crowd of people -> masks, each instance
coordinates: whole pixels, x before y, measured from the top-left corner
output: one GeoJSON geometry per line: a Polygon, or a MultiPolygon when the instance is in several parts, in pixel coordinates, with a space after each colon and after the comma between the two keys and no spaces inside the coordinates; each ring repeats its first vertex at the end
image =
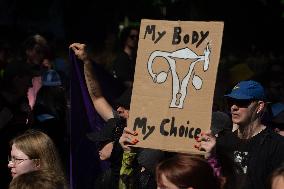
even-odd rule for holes
{"type": "MultiPolygon", "coordinates": [[[[120,34],[121,48],[107,71],[116,82],[113,90],[120,89],[108,95],[98,76],[96,69],[97,64],[92,59],[86,43],[73,43],[68,47],[78,60],[77,64],[83,68],[84,79],[93,107],[104,122],[99,131],[85,132],[86,136],[94,145],[100,160],[110,162],[109,166],[101,171],[99,175],[91,182],[89,188],[122,189],[149,189],[153,188],[168,189],[182,188],[195,189],[204,189],[208,188],[219,189],[279,189],[284,187],[284,177],[283,173],[284,159],[284,127],[283,116],[284,110],[283,65],[279,62],[271,64],[263,74],[255,74],[250,70],[246,70],[246,74],[234,78],[231,72],[230,84],[226,84],[225,93],[220,96],[224,73],[218,73],[211,122],[210,131],[200,134],[196,139],[195,148],[201,151],[203,155],[189,154],[134,147],[138,143],[137,132],[127,128],[134,79],[136,55],[140,30],[136,27],[126,27],[120,34]],[[224,103],[220,104],[221,97],[224,103]]],[[[0,83],[0,150],[0,188],[18,189],[25,188],[60,189],[71,188],[72,183],[69,176],[69,144],[71,140],[68,125],[70,101],[75,99],[70,99],[68,79],[70,75],[68,70],[60,70],[58,65],[63,63],[57,60],[47,40],[42,36],[37,34],[29,37],[25,40],[19,56],[14,57],[5,49],[0,46],[0,83]]]]}
{"type": "MultiPolygon", "coordinates": [[[[111,167],[116,166],[116,169],[111,170],[111,174],[106,175],[113,177],[113,182],[108,182],[107,179],[100,179],[95,188],[147,188],[206,188],[210,187],[217,188],[266,188],[272,181],[267,179],[271,175],[283,164],[284,157],[283,150],[284,140],[280,130],[283,130],[283,122],[279,120],[283,111],[283,103],[281,100],[280,93],[275,92],[275,88],[270,87],[275,83],[279,84],[278,91],[282,90],[280,76],[274,81],[270,83],[264,82],[263,78],[256,74],[244,75],[244,80],[240,80],[231,87],[232,91],[224,96],[224,103],[229,110],[221,109],[217,106],[213,106],[211,131],[201,135],[197,138],[195,147],[201,151],[205,151],[207,155],[200,157],[193,155],[188,155],[151,149],[133,148],[133,145],[139,142],[135,137],[137,133],[126,128],[126,119],[128,119],[131,99],[131,85],[129,85],[122,96],[124,96],[124,104],[118,103],[111,104],[100,91],[101,87],[93,71],[92,62],[87,53],[85,44],[74,43],[69,46],[74,52],[78,59],[82,61],[84,65],[85,71],[88,75],[86,81],[88,89],[91,94],[93,104],[98,113],[102,116],[107,123],[100,132],[96,132],[90,139],[98,144],[99,148],[99,155],[111,160],[111,167]],[[120,153],[115,153],[120,164],[113,162],[112,152],[117,152],[119,148],[120,153]],[[101,141],[98,136],[106,135],[104,134],[109,133],[105,140],[101,141]],[[112,138],[119,131],[121,138],[112,138]],[[122,134],[121,129],[122,122],[125,127],[122,134]],[[123,154],[120,150],[121,146],[124,151],[123,154]],[[179,164],[183,165],[183,162],[187,166],[179,166],[179,164]],[[205,179],[204,173],[208,174],[205,179]],[[117,107],[116,111],[113,107],[117,107]],[[104,153],[108,153],[107,157],[104,153]],[[116,144],[119,142],[120,146],[116,144]]],[[[266,74],[273,75],[275,71],[272,65],[266,74]]]]}
{"type": "Polygon", "coordinates": [[[69,177],[68,171],[69,151],[68,146],[69,134],[67,122],[68,118],[68,85],[65,79],[68,78],[68,70],[63,71],[56,68],[59,59],[53,51],[48,41],[42,35],[37,34],[26,37],[21,44],[19,43],[18,48],[10,46],[1,49],[0,102],[0,147],[2,151],[0,156],[0,188],[8,188],[10,181],[16,178],[19,181],[11,183],[10,188],[18,188],[26,186],[22,181],[31,182],[27,176],[20,177],[29,172],[44,172],[45,175],[49,175],[49,180],[57,180],[63,188],[67,188],[69,177]]]}

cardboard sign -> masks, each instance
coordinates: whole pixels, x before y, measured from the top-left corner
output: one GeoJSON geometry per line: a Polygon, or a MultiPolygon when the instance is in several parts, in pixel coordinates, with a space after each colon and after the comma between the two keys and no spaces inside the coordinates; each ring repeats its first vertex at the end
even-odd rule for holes
{"type": "Polygon", "coordinates": [[[138,132],[138,142],[135,146],[146,148],[160,149],[169,151],[201,153],[193,147],[196,142],[194,138],[202,132],[209,131],[211,120],[212,105],[216,78],[222,40],[223,26],[223,22],[203,22],[148,20],[142,20],[140,30],[138,52],[136,61],[135,76],[130,109],[130,118],[128,121],[128,127],[138,132]]]}

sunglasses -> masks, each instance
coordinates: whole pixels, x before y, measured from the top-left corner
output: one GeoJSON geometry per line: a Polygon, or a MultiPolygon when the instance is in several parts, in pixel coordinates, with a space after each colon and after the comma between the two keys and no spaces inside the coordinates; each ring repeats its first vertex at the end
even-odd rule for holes
{"type": "Polygon", "coordinates": [[[228,106],[231,107],[234,105],[235,105],[240,108],[246,108],[254,101],[252,100],[246,100],[232,99],[228,99],[227,102],[228,106]]]}

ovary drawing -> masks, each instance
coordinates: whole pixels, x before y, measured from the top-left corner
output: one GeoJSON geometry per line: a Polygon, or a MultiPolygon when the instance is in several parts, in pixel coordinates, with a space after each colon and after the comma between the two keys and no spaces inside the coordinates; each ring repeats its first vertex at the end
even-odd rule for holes
{"type": "Polygon", "coordinates": [[[204,50],[204,54],[199,56],[194,52],[190,49],[186,47],[173,52],[159,51],[159,50],[152,52],[147,63],[147,68],[150,75],[154,83],[163,84],[167,79],[168,73],[171,72],[172,76],[172,98],[169,108],[178,108],[182,109],[184,105],[184,101],[187,95],[187,89],[189,81],[192,75],[192,84],[196,90],[200,90],[202,87],[203,81],[194,71],[195,64],[198,62],[203,62],[203,72],[207,71],[209,67],[209,57],[211,52],[210,48],[208,43],[204,50]],[[174,58],[183,59],[187,60],[188,59],[192,59],[195,61],[190,62],[188,72],[180,82],[178,74],[176,71],[176,62],[174,58]],[[169,69],[167,72],[163,71],[159,73],[154,73],[152,67],[155,58],[161,57],[166,59],[169,65],[169,69]]]}

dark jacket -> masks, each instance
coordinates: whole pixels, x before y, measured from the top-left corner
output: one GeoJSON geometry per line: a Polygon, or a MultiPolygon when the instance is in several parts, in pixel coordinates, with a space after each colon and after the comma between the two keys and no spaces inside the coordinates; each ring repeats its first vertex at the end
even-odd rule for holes
{"type": "Polygon", "coordinates": [[[111,156],[109,160],[110,164],[110,167],[103,172],[99,176],[96,180],[95,183],[95,189],[118,189],[119,183],[119,176],[121,165],[123,151],[118,141],[115,141],[114,143],[113,150],[111,154],[111,156]]]}
{"type": "Polygon", "coordinates": [[[7,188],[11,180],[10,175],[10,171],[7,166],[7,157],[11,151],[9,142],[16,136],[26,131],[30,126],[29,116],[31,112],[26,98],[14,99],[15,98],[8,99],[9,97],[13,97],[13,95],[8,96],[4,95],[0,90],[0,141],[1,139],[0,146],[1,151],[0,156],[0,188],[7,188]]]}

